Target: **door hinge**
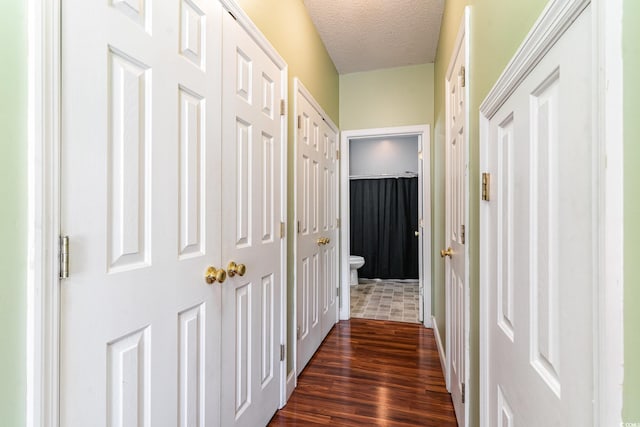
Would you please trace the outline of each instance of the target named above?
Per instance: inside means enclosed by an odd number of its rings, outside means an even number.
[[[301,333],[300,328],[298,325],[296,332],[296,336],[297,340],[300,340],[301,336]]]
[[[337,293],[335,294],[338,296],[340,296],[340,289],[338,286],[336,289]]]
[[[462,244],[465,244],[465,225],[461,225],[461,240]]]
[[[339,228],[340,228],[340,223],[341,225],[340,218],[337,218],[336,227]]]
[[[463,405],[465,402],[465,390],[465,383],[462,383],[461,396]]]
[[[463,66],[461,66],[460,72],[459,74],[461,86],[462,87],[464,88],[466,85],[466,76],[465,67]]]
[[[340,160],[340,151],[338,150],[336,150],[336,160]]]
[[[297,233],[300,233],[301,231],[301,225],[300,221],[297,221]]]
[[[418,159],[421,160],[423,159],[423,155],[421,150],[419,151],[418,152]]]
[[[490,173],[482,173],[482,200],[485,201],[489,201],[490,199]]]
[[[284,99],[281,99],[280,108],[280,114],[281,116],[285,116],[286,114],[286,103]]]
[[[302,116],[300,115],[298,115],[297,120],[297,129],[301,129],[302,127]]]
[[[285,224],[284,222],[280,222],[280,237],[281,239],[285,237]]]
[[[63,279],[69,277],[69,236],[59,236],[59,278]]]
[[[285,346],[286,345],[282,344],[280,346],[280,361],[284,361],[285,359]]]

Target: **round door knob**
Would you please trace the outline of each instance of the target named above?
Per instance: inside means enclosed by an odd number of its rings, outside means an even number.
[[[417,237],[418,237],[420,233],[418,232],[420,231],[414,231],[414,235]]]
[[[226,272],[222,269],[217,269],[211,265],[207,270],[205,274],[205,280],[207,284],[212,284],[216,282],[223,283],[226,279]]]
[[[330,243],[330,238],[325,238],[325,242],[324,243],[325,245]]]
[[[246,272],[246,266],[243,264],[236,264],[235,262],[231,261],[228,265],[227,269],[229,277],[234,277],[236,274],[243,277]]]
[[[451,247],[449,247],[449,248],[441,250],[440,253],[442,258],[447,257],[445,256],[451,257],[453,253],[453,251]]]

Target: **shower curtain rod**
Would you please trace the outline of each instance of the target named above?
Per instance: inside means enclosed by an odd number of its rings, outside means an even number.
[[[419,173],[410,172],[412,173],[396,174],[388,174],[366,175],[353,175],[349,176],[349,180],[366,179],[373,179],[396,178],[410,178],[417,177]]]

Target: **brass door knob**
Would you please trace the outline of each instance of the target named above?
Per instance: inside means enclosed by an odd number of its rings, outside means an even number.
[[[419,231],[414,231],[414,234],[417,238],[420,234]]]
[[[207,284],[212,284],[216,282],[223,283],[226,279],[226,272],[222,269],[217,269],[211,265],[207,270],[205,274],[205,280]]]
[[[324,243],[325,245],[330,243],[330,238],[325,238],[325,242]]]
[[[325,239],[326,238],[321,237],[317,239],[317,245],[319,246],[324,245],[326,244]]]
[[[445,256],[451,257],[453,253],[453,251],[451,247],[449,247],[449,248],[441,250],[440,253],[442,258],[447,257]]]
[[[228,265],[227,270],[229,277],[234,277],[236,274],[243,277],[246,272],[246,266],[243,264],[236,264],[235,262],[231,261]]]

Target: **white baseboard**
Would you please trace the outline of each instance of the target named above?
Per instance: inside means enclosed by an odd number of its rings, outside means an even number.
[[[432,329],[433,329],[437,346],[443,375],[446,379],[446,361],[445,352],[438,326],[436,320],[434,316],[432,316]],[[448,391],[448,384],[447,389]]]
[[[291,371],[287,377],[286,386],[286,400],[288,401],[296,387],[296,380],[295,369]]]

